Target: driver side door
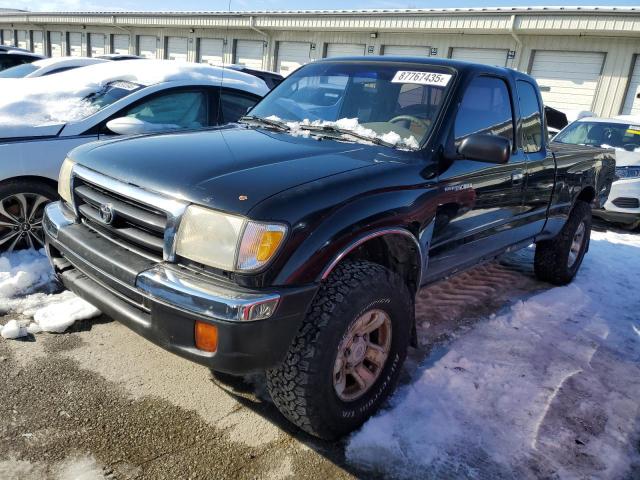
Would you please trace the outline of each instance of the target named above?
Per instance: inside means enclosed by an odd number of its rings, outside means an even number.
[[[474,134],[495,135],[508,139],[512,146],[509,162],[502,164],[488,163],[463,158],[452,161],[439,177],[441,203],[438,208],[429,256],[428,278],[436,278],[475,263],[480,259],[490,256],[519,241],[518,227],[523,221],[524,211],[524,176],[526,169],[526,157],[515,139],[515,114],[513,98],[509,83],[506,79],[492,75],[478,75],[469,84],[459,105],[456,115],[453,134],[455,149],[466,137]]]

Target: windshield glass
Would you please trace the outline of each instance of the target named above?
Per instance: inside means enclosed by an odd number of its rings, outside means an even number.
[[[433,124],[441,110],[448,87],[452,82],[453,75],[441,67],[415,64],[398,65],[361,62],[355,63],[321,63],[304,66],[290,76],[250,112],[250,116],[285,123],[293,134],[312,134],[335,132],[348,136],[348,131],[358,135],[351,140],[357,141],[378,140],[386,144],[415,150],[430,134]]]
[[[593,121],[579,121],[572,124],[567,127],[554,138],[555,142],[570,144],[575,144],[592,146],[597,147],[611,147],[628,151],[640,151],[640,124],[599,122]]]
[[[98,91],[90,94],[83,99],[90,104],[94,109],[94,113],[119,100],[139,89],[143,86],[132,82],[122,81],[118,81],[107,84]]]
[[[0,78],[22,78],[38,69],[38,67],[31,64],[22,64],[7,69],[0,72]]]

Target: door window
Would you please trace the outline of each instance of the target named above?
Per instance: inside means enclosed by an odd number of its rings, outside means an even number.
[[[542,117],[539,103],[535,88],[528,82],[522,81],[518,81],[517,86],[522,122],[521,131],[523,152],[528,153],[533,153],[538,152],[542,149],[543,143],[543,132]]]
[[[464,138],[473,134],[486,134],[504,137],[513,143],[513,115],[509,92],[505,81],[495,77],[479,76],[474,79],[467,88],[458,110],[454,129],[456,148]]]
[[[165,128],[169,130],[180,129],[193,129],[202,128],[207,125],[207,119],[206,96],[204,92],[193,91],[191,92],[176,92],[158,96],[137,105],[126,112],[124,116],[131,117],[153,124],[159,128]]]
[[[246,115],[247,111],[257,103],[258,98],[246,94],[225,89],[223,89],[220,94],[220,106],[219,123],[223,124],[235,122],[242,116]]]

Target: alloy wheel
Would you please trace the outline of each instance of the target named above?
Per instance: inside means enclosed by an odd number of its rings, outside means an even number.
[[[580,254],[581,249],[585,238],[585,234],[586,228],[584,222],[581,222],[575,232],[570,248],[567,266],[571,269],[576,262]]]
[[[44,207],[52,200],[40,194],[30,193],[18,193],[0,199],[0,251],[12,251],[27,248],[34,248],[38,249],[44,247],[44,238],[42,226]]]

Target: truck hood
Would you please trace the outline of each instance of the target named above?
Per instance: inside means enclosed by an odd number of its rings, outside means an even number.
[[[63,122],[59,124],[41,125],[36,126],[32,125],[8,125],[6,124],[0,125],[0,142],[5,140],[32,138],[38,138],[53,137],[57,136],[65,125]]]
[[[371,166],[380,161],[394,161],[394,155],[407,154],[389,148],[328,140],[316,140],[263,130],[234,126],[203,131],[143,136],[85,144],[75,149],[69,155],[73,160],[93,170],[136,186],[220,210],[245,215],[254,205],[275,194],[308,182],[360,168]]]

